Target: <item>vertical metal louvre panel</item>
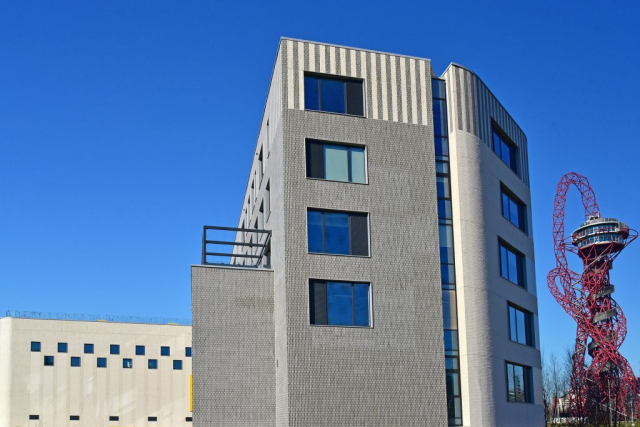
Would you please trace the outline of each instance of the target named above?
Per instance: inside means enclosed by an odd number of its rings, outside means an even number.
[[[318,142],[319,141],[308,140],[306,150],[307,173],[307,177],[323,179],[324,177],[324,170],[323,147],[322,143]]]
[[[324,325],[328,324],[327,305],[327,297],[326,282],[312,280],[310,283],[310,288],[309,292],[310,298],[310,320],[311,324]]]
[[[350,229],[351,251],[351,255],[369,255],[369,245],[368,218],[368,214],[350,214]]]

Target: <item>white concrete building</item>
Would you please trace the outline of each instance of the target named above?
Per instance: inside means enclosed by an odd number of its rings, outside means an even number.
[[[94,317],[92,321],[36,319],[33,314],[22,313],[0,319],[0,427],[50,427],[73,426],[83,427],[122,426],[136,426],[182,427],[191,425],[191,326],[174,324],[123,323],[117,318]],[[148,319],[127,319],[140,322]]]

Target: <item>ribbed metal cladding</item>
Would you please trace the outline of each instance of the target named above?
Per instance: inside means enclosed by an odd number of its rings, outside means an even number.
[[[480,78],[474,73],[455,64],[451,64],[442,77],[447,79],[449,83],[447,88],[450,99],[455,99],[456,108],[450,110],[449,128],[451,132],[455,129],[468,132],[478,137],[491,148],[492,144],[492,120],[496,123],[507,135],[518,148],[520,170],[519,175],[524,183],[529,187],[528,149],[526,135]]]
[[[366,118],[422,125],[431,125],[431,119],[428,110],[430,90],[427,86],[430,82],[430,64],[429,60],[321,44],[295,40],[284,40],[282,52],[285,64],[286,77],[284,81],[285,105],[287,109],[304,110],[304,72],[322,73],[341,76],[364,79],[364,114]],[[351,97],[347,102],[359,102]],[[354,95],[355,91],[347,94]]]

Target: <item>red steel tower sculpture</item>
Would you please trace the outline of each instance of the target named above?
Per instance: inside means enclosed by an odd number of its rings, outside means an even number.
[[[555,299],[577,323],[577,332],[571,377],[570,406],[573,415],[579,417],[586,416],[590,409],[604,403],[619,414],[627,414],[637,404],[636,400],[640,387],[628,361],[618,351],[627,334],[627,322],[622,310],[612,297],[614,286],[610,282],[610,271],[614,260],[626,246],[638,236],[637,232],[616,219],[601,217],[594,193],[587,178],[576,173],[567,173],[559,182],[555,199],[553,222],[553,232],[556,266],[548,275],[548,286]],[[569,237],[565,237],[564,219],[567,193],[572,184],[580,191],[585,211],[585,222]],[[583,263],[583,273],[579,274],[569,269],[566,255],[567,250],[578,255]],[[592,359],[589,365],[585,364],[586,354]]]

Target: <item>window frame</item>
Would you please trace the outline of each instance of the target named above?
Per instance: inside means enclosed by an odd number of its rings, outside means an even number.
[[[491,146],[492,150],[507,167],[519,177],[520,177],[521,167],[519,158],[520,156],[520,149],[507,134],[497,123],[494,119],[491,123],[492,132],[491,137]],[[494,134],[498,136],[502,142],[504,142],[512,151],[510,157],[510,161],[513,162],[513,166],[506,163],[502,156],[502,149],[496,150]]]
[[[138,356],[145,356],[146,354],[146,346],[144,345],[136,345],[135,348],[135,355]],[[141,350],[141,352],[138,351]]]
[[[123,369],[132,369],[133,367],[133,359],[131,358],[123,358],[122,361],[122,365]],[[127,366],[127,362],[129,362],[129,366]]]
[[[508,301],[507,302],[508,335],[509,341],[524,346],[535,348],[536,343],[535,334],[534,313]],[[525,319],[525,343],[522,343],[517,340],[519,335],[518,331],[517,322],[515,326],[516,330],[516,337],[515,341],[511,335],[511,309],[524,313]]]
[[[110,344],[110,354],[113,355],[119,355],[120,353],[120,345],[118,344]]]
[[[30,344],[30,351],[33,352],[41,352],[41,342],[35,341],[31,341]]]
[[[80,367],[82,366],[81,357],[79,356],[72,356],[70,359],[70,367]],[[77,361],[78,362],[77,365],[73,363]]]
[[[516,196],[514,192],[509,189],[504,183],[501,183],[500,188],[500,206],[502,217],[504,218],[511,224],[527,235],[528,235],[528,217],[527,206],[520,198]],[[503,195],[506,195],[510,202],[513,202],[518,208],[518,220],[521,224],[521,226],[514,224],[510,217],[505,216],[503,200]]]
[[[170,350],[170,346],[161,346],[160,351],[160,356],[163,357],[170,357],[171,352]],[[164,354],[164,350],[166,349],[167,350],[167,354]]]
[[[83,347],[84,353],[85,354],[94,354],[95,350],[95,347],[93,343],[84,343]],[[90,350],[90,351],[88,350],[89,348]]]
[[[108,362],[106,357],[100,357],[96,358],[96,367],[99,368],[107,368],[108,366]],[[101,366],[100,367],[101,362],[105,365]]]
[[[55,357],[52,355],[45,355],[43,359],[43,366],[49,366],[51,367],[55,366]],[[49,362],[51,363],[48,363]]]
[[[64,342],[58,342],[57,345],[57,352],[60,353],[68,353],[68,343]]]
[[[307,246],[307,254],[314,255],[339,256],[348,257],[371,258],[371,216],[370,212],[320,208],[307,206],[306,213],[307,236],[306,240]],[[338,253],[322,252],[316,252],[310,251],[309,244],[309,227],[308,214],[310,211],[335,213],[352,214],[366,215],[367,221],[367,238],[368,242],[367,249],[367,255],[342,254]],[[348,235],[349,233],[349,252],[352,252],[351,231],[351,222],[349,218]],[[324,215],[323,217],[322,229],[323,251],[325,247],[325,236]]]
[[[158,360],[159,359],[148,359],[148,370],[157,370],[159,365]],[[154,365],[152,368],[152,361]]]
[[[373,285],[371,281],[353,280],[348,280],[340,279],[336,280],[330,279],[325,279],[309,278],[307,282],[308,300],[308,305],[307,303],[309,325],[312,327],[328,327],[349,328],[370,329],[374,329],[373,296]],[[368,285],[368,302],[369,326],[360,325],[322,324],[312,323],[311,312],[311,306],[312,302],[310,293],[313,284],[317,282],[323,282],[327,285],[329,282],[336,283],[344,283],[351,284],[353,297],[354,284],[364,284]],[[355,320],[355,298],[352,302],[354,309],[353,316]]]
[[[499,276],[502,278],[526,291],[528,290],[527,281],[526,256],[504,240],[499,237],[498,253],[499,265]],[[517,274],[518,282],[514,282],[508,277],[502,275],[503,268],[502,249],[504,247],[508,251],[516,255],[516,260],[518,268]],[[507,269],[509,268],[507,259]]]
[[[180,359],[174,359],[172,365],[173,370],[183,370],[183,361]]]
[[[314,138],[305,138],[304,141],[305,163],[305,177],[309,180],[333,182],[360,185],[369,185],[368,162],[368,147],[366,144],[338,141],[331,141]],[[309,163],[308,157],[310,154],[308,149],[310,142],[320,143],[324,148],[325,145],[341,147],[346,147],[348,151],[347,159],[348,163],[348,172],[349,180],[345,181],[323,178],[313,177],[309,176],[310,172],[308,167]],[[352,173],[351,148],[361,148],[364,152],[364,166],[365,182],[356,182],[352,181]],[[323,156],[323,174],[326,169],[326,160]]]
[[[506,360],[505,363],[506,395],[506,399],[507,403],[535,404],[534,391],[532,385],[532,371],[531,367],[517,363]],[[524,401],[514,400],[510,400],[509,395],[509,365],[520,367],[523,368],[523,378],[524,382],[523,387],[524,397]],[[515,395],[515,389],[514,392]]]
[[[304,111],[308,111],[340,115],[352,117],[367,118],[367,92],[366,79],[357,77],[345,76],[327,73],[305,71],[301,83],[303,87],[304,105]],[[306,105],[306,77],[310,77],[319,79],[341,81],[345,84],[344,89],[344,99],[345,111],[344,113],[321,110],[322,106],[321,83],[318,88],[318,109],[308,109]],[[362,105],[363,114],[361,115],[347,113],[348,109],[346,81],[362,82]]]

